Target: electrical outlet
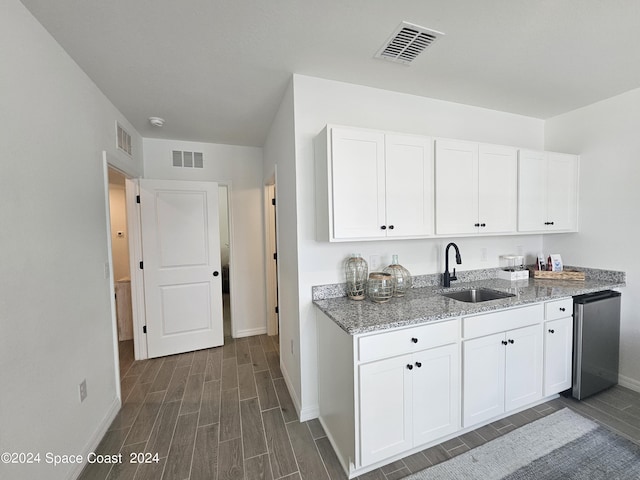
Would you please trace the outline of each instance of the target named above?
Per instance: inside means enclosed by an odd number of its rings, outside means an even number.
[[[79,388],[80,402],[83,402],[87,397],[87,388],[86,379],[79,384]]]
[[[292,338],[290,342],[291,353],[293,356],[294,352],[294,347],[293,340]]]
[[[487,262],[487,248],[483,248],[485,247],[481,248],[481,261],[483,262]]]
[[[522,256],[524,253],[524,247],[522,245],[518,245],[516,248],[517,252],[517,256],[518,255]]]
[[[381,259],[380,255],[370,255],[369,258],[369,270],[370,272],[377,271],[380,267]]]

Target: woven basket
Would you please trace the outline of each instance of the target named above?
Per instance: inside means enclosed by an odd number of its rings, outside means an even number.
[[[560,272],[546,271],[535,270],[531,270],[533,279],[543,279],[560,280],[585,281],[585,273],[581,271],[565,270]]]

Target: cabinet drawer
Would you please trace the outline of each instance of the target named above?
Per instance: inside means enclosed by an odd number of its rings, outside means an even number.
[[[459,338],[458,319],[414,327],[362,337],[358,340],[358,361],[365,362],[400,355],[457,342]]]
[[[518,328],[541,323],[543,319],[543,304],[536,304],[534,305],[521,308],[510,309],[492,313],[463,318],[463,335],[464,339],[479,337]]]
[[[546,302],[545,305],[545,320],[552,320],[570,316],[573,314],[573,298],[566,298],[561,300]]]

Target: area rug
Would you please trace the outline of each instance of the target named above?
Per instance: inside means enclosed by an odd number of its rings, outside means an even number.
[[[404,480],[445,480],[450,479],[481,480],[640,480],[640,447],[627,439],[619,436],[574,412],[565,408],[447,461],[409,476]]]

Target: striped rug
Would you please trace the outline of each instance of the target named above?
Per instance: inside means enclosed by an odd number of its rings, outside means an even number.
[[[640,480],[640,446],[613,433],[569,409],[565,408],[447,461],[406,477],[405,480],[459,480],[618,480]]]

